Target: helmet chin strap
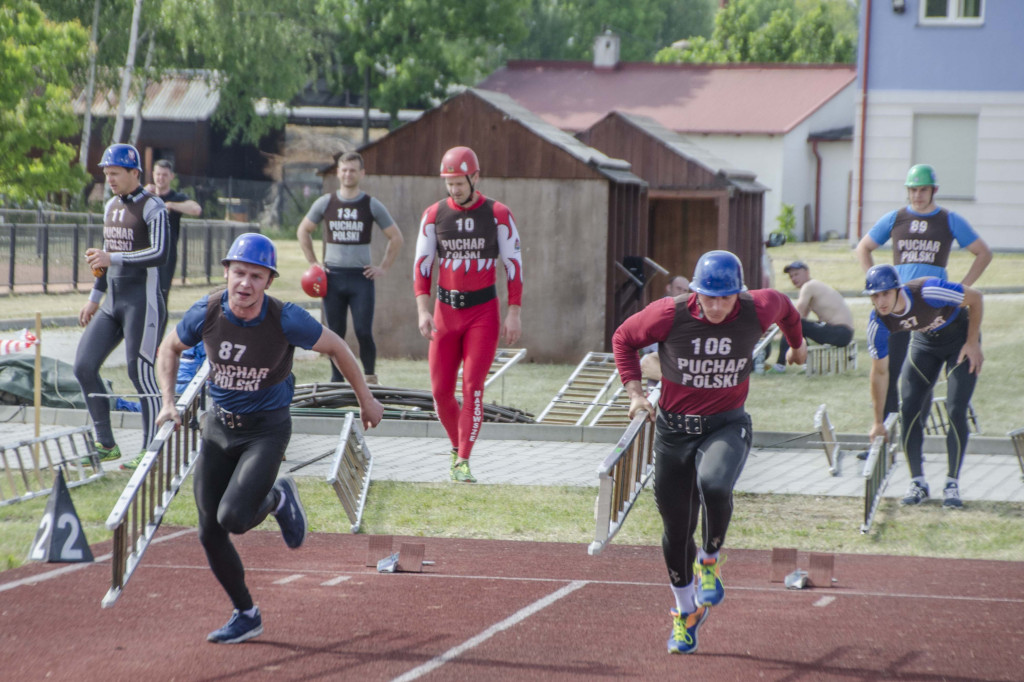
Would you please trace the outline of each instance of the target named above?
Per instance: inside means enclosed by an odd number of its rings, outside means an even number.
[[[465,207],[471,204],[475,196],[475,186],[472,180],[470,175],[465,175],[470,188],[470,191],[467,199],[463,202],[456,202],[461,206]]]

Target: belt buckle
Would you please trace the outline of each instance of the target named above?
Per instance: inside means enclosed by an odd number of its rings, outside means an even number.
[[[701,435],[703,432],[703,423],[701,415],[683,415],[683,422],[684,430],[687,434],[694,435]]]
[[[453,290],[449,290],[449,305],[455,309],[459,309],[463,308],[464,298],[464,294],[457,290],[451,289]]]

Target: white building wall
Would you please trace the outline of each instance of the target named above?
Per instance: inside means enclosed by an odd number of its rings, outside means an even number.
[[[1024,249],[1024,140],[1024,93],[1002,92],[936,92],[891,90],[868,92],[867,140],[864,167],[863,217],[858,227],[857,190],[860,167],[853,168],[853,199],[850,212],[850,240],[854,243],[867,233],[881,215],[906,204],[906,195],[903,184],[907,170],[912,163],[913,120],[915,114],[978,114],[978,153],[974,199],[943,199],[941,178],[936,203],[964,216],[993,249]],[[859,115],[855,127],[854,150],[859,147],[861,134]]]
[[[781,207],[782,197],[780,190],[784,183],[783,172],[784,161],[783,138],[776,136],[754,135],[687,135],[688,139],[717,156],[727,161],[732,168],[747,170],[756,173],[756,180],[768,188],[764,195],[764,219],[763,232],[765,236],[776,228],[776,218]]]
[[[851,197],[851,176],[853,152],[851,140],[840,141],[818,142],[818,151],[822,159],[821,195],[820,236],[823,240],[831,234],[845,239],[848,225],[847,219]]]
[[[805,232],[805,206],[813,221],[816,163],[811,146],[807,139],[811,133],[849,126],[853,123],[855,87],[851,84],[845,88],[784,136],[760,135],[687,135],[692,141],[728,162],[733,167],[752,171],[757,174],[757,181],[769,188],[765,195],[763,232],[765,236],[777,229],[777,218],[783,204],[793,204],[795,212],[797,237],[803,239]],[[838,166],[825,168],[825,176],[842,178],[844,184],[852,165],[853,152],[850,143],[836,142],[829,154],[829,162]],[[844,190],[822,192],[822,214],[846,216],[847,201]],[[841,234],[845,233],[844,226],[836,226],[835,231]],[[814,232],[812,224],[808,233]]]

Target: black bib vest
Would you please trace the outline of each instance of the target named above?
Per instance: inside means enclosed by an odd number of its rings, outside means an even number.
[[[912,264],[924,264],[937,266],[943,268],[947,266],[952,243],[954,238],[950,228],[948,211],[941,209],[935,214],[925,217],[918,216],[911,213],[904,207],[897,212],[891,235],[895,265]]]
[[[226,390],[257,391],[284,381],[291,373],[294,347],[288,343],[281,324],[283,302],[267,295],[268,304],[265,317],[258,325],[244,327],[238,326],[226,318],[221,307],[221,296],[214,296],[208,301],[202,336],[207,356],[211,364],[211,381],[217,386]]]
[[[663,377],[670,381],[687,387],[712,389],[736,386],[743,382],[752,371],[752,351],[762,333],[753,298],[746,292],[739,294],[740,311],[734,319],[716,326],[693,318],[687,306],[687,296],[677,297],[673,325],[666,340],[659,344],[659,356]]]
[[[324,230],[324,238],[327,243],[348,245],[357,244],[370,244],[372,235],[373,216],[370,207],[370,196],[364,192],[360,198],[353,201],[345,201],[338,197],[337,193],[332,193],[323,217]]]
[[[497,236],[496,222],[493,208],[494,199],[487,199],[479,206],[469,211],[453,210],[446,201],[440,201],[435,220],[435,230],[437,241],[438,259],[472,260],[479,259],[497,259],[500,255]]]

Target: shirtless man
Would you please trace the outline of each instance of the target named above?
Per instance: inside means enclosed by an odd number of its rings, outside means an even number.
[[[801,316],[804,337],[820,344],[827,344],[839,347],[846,347],[853,338],[853,318],[851,310],[840,293],[823,282],[811,278],[807,264],[802,261],[795,261],[784,268],[784,273],[788,275],[793,284],[800,292],[795,306]],[[789,348],[784,336],[780,343],[780,351],[776,364],[767,371],[771,373],[784,373],[786,352]],[[811,312],[817,317],[817,322],[807,318]]]

